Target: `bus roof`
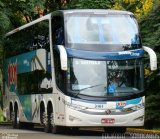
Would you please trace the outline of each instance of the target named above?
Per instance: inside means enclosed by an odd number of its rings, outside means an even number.
[[[41,17],[31,22],[17,28],[7,33],[6,36],[9,36],[19,31],[24,29],[37,23],[41,21],[46,20],[51,18],[51,14],[47,14],[47,15]]]
[[[125,15],[134,15],[134,14],[128,11],[117,10],[105,9],[73,9],[71,10],[61,10],[59,11],[63,13],[63,14],[78,13],[86,13],[87,11],[87,13],[102,14],[108,14],[111,15],[109,14],[113,15],[111,14]]]
[[[115,10],[107,9],[109,10],[101,9],[74,9],[70,10],[59,10],[46,15],[35,20],[31,22],[17,28],[7,33],[6,36],[9,36],[19,31],[24,29],[37,23],[41,21],[49,19],[48,20],[52,17],[50,16],[56,15],[60,15],[60,14],[64,15],[69,14],[80,13],[84,13],[88,12],[87,13],[99,14],[103,14],[114,15],[112,14],[116,15],[114,14],[121,15],[135,15],[132,13],[127,11]]]

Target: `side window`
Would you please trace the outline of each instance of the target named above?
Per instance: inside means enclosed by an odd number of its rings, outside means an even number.
[[[6,38],[5,49],[5,57],[8,57],[6,58],[10,57],[25,53],[31,51],[33,51],[29,48],[31,47],[33,43],[33,39],[34,37],[32,32],[33,30],[32,28],[34,27],[32,26],[28,28],[26,28],[18,32],[13,34]]]
[[[49,21],[47,20],[40,22],[34,25],[33,27],[34,33],[33,31],[34,36],[33,40],[32,49],[37,49],[42,48],[48,50],[46,51],[50,51],[49,38]]]
[[[36,54],[39,54],[42,59],[40,59],[35,55],[35,51],[34,53],[29,53],[29,57],[21,55],[22,56],[16,57],[17,61],[17,65],[18,69],[23,69],[22,73],[17,72],[17,89],[19,94],[22,95],[28,94],[47,93],[52,93],[52,85],[51,70],[48,69],[51,69],[50,58],[50,52],[49,31],[49,22],[48,20],[44,20],[20,31],[13,34],[8,37],[5,46],[5,57],[10,57],[14,56],[28,52],[34,51],[38,49],[43,49],[47,50],[47,53],[37,53],[41,51],[37,51]],[[31,60],[30,56],[32,56],[32,60],[36,67],[36,61],[41,67],[42,61],[43,63],[47,62],[46,63],[47,70],[45,72],[43,68],[32,68],[31,69],[26,71],[25,66],[26,63],[23,61],[27,61],[31,62]],[[42,54],[46,55],[45,59],[44,60]],[[34,61],[33,60],[35,57],[38,58]]]
[[[13,34],[6,38],[5,47],[4,45],[5,51],[5,56],[6,58],[14,56],[28,52],[41,48],[43,48],[47,50],[48,51],[50,51],[49,46],[49,21],[47,20],[43,21],[42,21],[34,25],[19,31]]]
[[[52,28],[53,40],[53,44],[56,45],[64,45],[64,30],[62,17],[58,16],[54,17],[53,16],[52,23]]]
[[[51,82],[52,82],[50,73],[44,73],[46,72],[39,70],[37,70],[32,72],[26,73],[18,74],[18,93],[21,95],[29,94],[48,93],[52,93],[52,86]]]

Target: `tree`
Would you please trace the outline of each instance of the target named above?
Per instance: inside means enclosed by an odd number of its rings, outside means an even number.
[[[2,2],[1,0],[0,2],[0,108],[2,104],[2,99],[1,101],[2,96],[1,95],[2,95],[1,88],[2,80],[2,78],[1,74],[2,76],[1,72],[2,66],[1,68],[2,62],[2,46],[4,41],[5,33],[9,26],[9,22],[10,24],[8,17],[6,15],[5,7],[3,3]]]
[[[9,26],[9,22],[10,24],[8,17],[7,17],[4,4],[0,1],[0,49],[3,43],[3,41],[5,34],[5,33]]]
[[[157,125],[160,121],[159,113],[160,113],[159,109],[160,107],[160,96],[159,98],[160,90],[160,13],[160,2],[159,0],[155,0],[152,10],[146,15],[143,16],[140,21],[141,32],[143,45],[145,45],[149,46],[153,49],[154,49],[157,55],[158,59],[158,70],[152,74],[147,78],[146,83],[145,85],[147,89],[146,92],[146,113],[145,118],[146,116],[146,123],[145,121],[146,128],[152,128]],[[153,123],[149,126],[147,125],[150,123]]]
[[[155,47],[160,46],[160,38],[159,40],[160,34],[160,13],[159,15],[160,11],[160,1],[156,0],[154,5],[152,11],[145,16],[144,15],[140,21],[141,29],[142,36],[144,44],[147,45],[149,44],[150,46]]]
[[[2,47],[4,40],[5,34],[8,29],[10,25],[10,23],[9,19],[6,14],[5,6],[2,2],[1,0],[0,3],[0,70],[1,68],[2,62],[1,64],[2,60]]]
[[[139,20],[142,16],[143,16],[149,13],[153,6],[153,1],[155,0],[114,0],[115,4],[114,3],[113,9],[123,10],[127,10],[133,12],[136,16]]]
[[[13,27],[14,28],[15,28],[22,25],[22,24],[26,24],[24,23],[29,22],[38,17],[37,15],[39,15],[40,17],[41,11],[39,10],[44,8],[44,6],[45,0],[13,0],[15,1],[11,0],[2,0],[5,5],[6,5],[5,7],[7,11],[7,16],[8,16]]]
[[[153,94],[152,94],[146,98],[146,105],[145,120],[145,127],[149,129],[153,129],[154,127],[159,126],[160,122],[160,108],[159,110],[160,106],[160,96],[159,94],[155,95],[153,95],[154,93],[153,91]]]
[[[68,8],[72,8],[75,9],[75,8],[80,9],[110,9],[114,4],[114,0],[71,0],[69,4],[68,3]]]

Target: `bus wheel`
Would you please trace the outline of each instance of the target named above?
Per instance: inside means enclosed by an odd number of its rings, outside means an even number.
[[[10,110],[10,120],[13,124],[14,118],[14,114],[13,110]]]
[[[15,110],[12,115],[13,116],[12,118],[13,120],[12,119],[13,128],[17,129],[20,128],[19,115],[18,109],[15,109]]]
[[[48,116],[46,112],[43,112],[42,117],[42,121],[44,128],[44,132],[49,133],[49,129]]]
[[[54,115],[53,111],[50,115],[51,125],[51,132],[54,134],[58,133],[59,127],[55,125],[54,119]]]

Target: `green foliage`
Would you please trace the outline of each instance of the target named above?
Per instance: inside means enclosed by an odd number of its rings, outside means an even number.
[[[23,24],[27,22],[29,22],[33,19],[37,18],[37,13],[38,15],[37,11],[38,7],[40,9],[44,8],[44,6],[45,0],[2,0],[5,5],[6,5],[7,15],[9,17],[12,24],[13,28],[15,28],[22,25]]]
[[[69,3],[69,8],[85,9],[107,9],[112,7],[113,5],[113,1],[111,0],[72,0],[70,4]]]
[[[62,8],[62,3],[61,5],[60,1],[52,0],[46,0],[45,5],[45,9],[47,9],[46,13],[47,11],[49,13],[54,11],[57,10],[58,10]]]
[[[158,0],[156,0],[154,4],[153,8],[150,13],[149,13],[145,16],[142,17],[140,21],[140,27],[142,39],[143,46],[144,45],[148,46],[155,50],[156,54],[157,54],[158,62],[158,70],[151,76],[147,79],[146,85],[148,88],[147,95],[152,94],[156,94],[160,93],[160,13],[160,1]],[[149,60],[148,61],[149,63]]]
[[[141,28],[141,30],[142,40],[145,45],[150,45],[151,47],[158,46],[160,45],[160,18],[160,1],[158,0],[157,0],[154,5],[152,11],[142,18],[140,22]]]
[[[8,29],[10,24],[9,19],[6,14],[6,12],[4,4],[3,5],[2,1],[0,1],[0,69],[1,67],[2,52],[2,47],[4,40],[5,34]],[[1,81],[0,83],[1,86]],[[1,77],[0,79],[1,80]]]
[[[145,113],[146,123],[145,121],[146,128],[152,128],[158,124],[156,123],[160,123],[160,114],[159,116],[160,110],[160,13],[160,2],[159,0],[155,0],[153,7],[153,8],[148,14],[143,16],[140,21],[140,27],[142,39],[143,46],[144,45],[148,46],[155,50],[158,60],[157,59],[158,65],[158,70],[156,71],[147,78],[145,86],[146,86],[146,96],[147,94],[146,101],[146,115]],[[146,62],[149,62],[149,58],[148,61]]]
[[[0,105],[0,122],[4,122],[4,117],[3,112]]]
[[[160,123],[160,108],[159,110],[160,106],[160,96],[159,94],[157,95],[150,95],[150,96],[146,98],[146,105],[145,120],[145,127],[149,129],[153,129],[154,127],[159,126],[158,123]]]
[[[6,14],[5,8],[3,3],[0,1],[0,47],[1,47],[5,33],[9,26],[9,20]]]

